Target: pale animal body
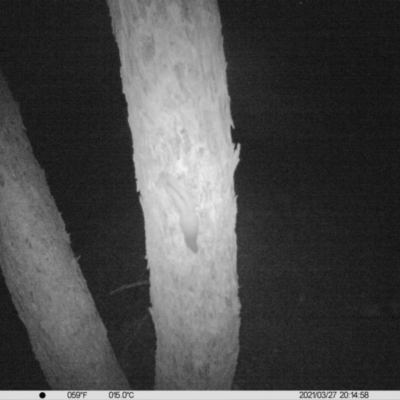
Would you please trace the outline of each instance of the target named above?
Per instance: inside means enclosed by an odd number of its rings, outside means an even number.
[[[193,196],[189,190],[184,185],[184,184],[170,175],[163,173],[160,176],[160,180],[175,207],[180,215],[179,220],[180,226],[183,233],[185,242],[189,249],[195,253],[198,251],[197,239],[198,233],[198,219],[195,210],[195,201]]]

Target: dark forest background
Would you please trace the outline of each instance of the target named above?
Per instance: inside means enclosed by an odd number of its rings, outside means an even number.
[[[399,73],[400,11],[396,1],[352,2],[284,1],[245,1],[219,0],[234,128],[232,132],[233,141],[242,144],[241,159],[235,178],[238,201],[238,268],[242,308],[241,347],[236,379],[241,389],[400,389],[400,352],[398,336],[400,322],[399,221]],[[0,66],[18,103],[35,155],[46,174],[47,180],[72,240],[73,248],[121,363],[134,389],[152,388],[155,339],[150,316],[147,284],[109,295],[123,284],[147,280],[143,218],[136,190],[126,106],[120,79],[118,50],[111,29],[111,22],[105,1],[3,1],[0,5]],[[0,389],[44,389],[47,385],[30,348],[28,335],[17,315],[2,277],[0,281],[1,322],[0,327]]]

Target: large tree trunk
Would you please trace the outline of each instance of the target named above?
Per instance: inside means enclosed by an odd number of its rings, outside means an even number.
[[[230,100],[227,92],[226,69],[217,0],[180,1],[176,0],[108,0],[114,32],[120,50],[123,87],[129,110],[129,121],[133,137],[135,170],[145,222],[147,257],[150,273],[152,313],[157,339],[155,389],[230,389],[235,371],[239,349],[240,308],[236,266],[236,245],[235,224],[237,211],[233,177],[239,158],[239,150],[235,151],[231,138]]]
[[[44,174],[35,159],[25,133],[17,104],[13,100],[0,70],[0,265],[17,311],[27,330],[35,355],[39,362],[49,384],[54,389],[64,390],[81,389],[127,389],[128,384],[118,364],[108,341],[105,328],[98,314],[91,296],[70,247],[70,240],[47,185]]]

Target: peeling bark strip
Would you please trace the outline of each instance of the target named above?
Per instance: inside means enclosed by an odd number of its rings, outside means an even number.
[[[58,390],[96,390],[129,389],[129,386],[119,366],[107,338],[107,333],[97,311],[70,246],[70,241],[63,222],[48,188],[44,174],[34,157],[28,140],[25,134],[18,106],[13,99],[0,70],[0,265],[14,304],[20,318],[26,327],[34,353],[50,386]]]
[[[128,105],[129,121],[133,139],[135,172],[145,221],[146,247],[150,278],[151,312],[157,337],[155,389],[230,389],[235,371],[239,348],[240,308],[236,267],[237,250],[235,228],[237,210],[233,178],[239,159],[239,151],[232,145],[231,130],[232,122],[226,78],[226,66],[217,0],[108,0],[114,32],[120,51],[123,88]]]

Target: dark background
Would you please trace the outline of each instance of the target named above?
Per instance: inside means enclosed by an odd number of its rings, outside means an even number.
[[[235,382],[243,389],[400,389],[399,206],[399,83],[400,3],[395,1],[282,1],[219,0],[223,31],[229,90],[234,123],[233,140],[243,146],[235,181],[238,198],[238,268],[242,308],[241,349]],[[115,351],[134,389],[150,389],[153,385],[155,337],[149,313],[148,285],[110,295],[111,291],[124,284],[147,279],[143,218],[135,187],[131,140],[119,71],[120,63],[106,1],[38,1],[1,1],[0,6],[0,66],[18,103],[35,155],[46,174],[47,180],[72,240],[73,248],[107,329]],[[44,389],[48,386],[32,353],[26,331],[17,315],[2,277],[0,281],[1,322],[0,327],[0,389]]]

